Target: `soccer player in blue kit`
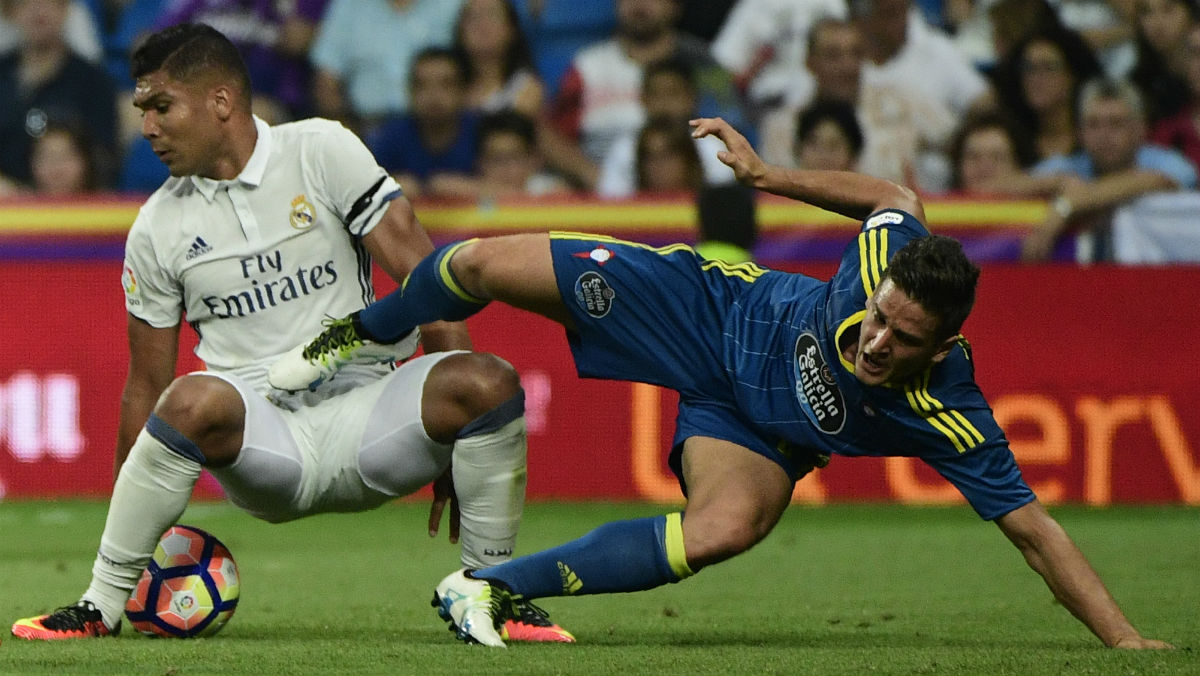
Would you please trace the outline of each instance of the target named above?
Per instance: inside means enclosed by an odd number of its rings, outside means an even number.
[[[445,246],[421,261],[399,291],[348,317],[271,366],[271,385],[294,390],[317,385],[376,344],[398,341],[415,326],[437,319],[461,321],[495,299],[545,316],[564,325],[580,376],[654,383],[681,395],[670,462],[688,499],[683,513],[609,523],[574,541],[489,568],[454,571],[437,585],[433,604],[465,641],[504,646],[497,629],[514,601],[554,596],[638,591],[672,583],[750,549],[770,532],[789,503],[795,481],[833,455],[919,456],[957,487],[983,519],[996,522],[1062,604],[1109,647],[1169,648],[1171,644],[1142,637],[1124,615],[1080,550],[1026,485],[1002,431],[974,381],[970,348],[958,331],[972,308],[978,272],[955,240],[927,232],[922,204],[914,192],[886,181],[852,173],[785,169],[763,163],[743,136],[721,119],[693,120],[694,136],[716,135],[727,147],[718,155],[744,184],[864,221],[831,281],[700,258],[685,244],[657,248],[602,236],[559,232],[478,239]]]

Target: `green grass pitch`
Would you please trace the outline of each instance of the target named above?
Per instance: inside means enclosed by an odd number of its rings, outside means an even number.
[[[227,543],[239,563],[244,585],[240,607],[229,625],[215,638],[188,641],[145,638],[128,629],[115,639],[44,644],[21,641],[4,633],[0,654],[0,674],[587,674],[1200,674],[1200,509],[1171,507],[1061,508],[1052,510],[1084,550],[1134,623],[1146,635],[1174,642],[1177,651],[1136,653],[1107,650],[1060,606],[995,526],[980,522],[969,509],[881,506],[792,507],[769,538],[752,551],[681,584],[637,594],[545,599],[541,604],[580,639],[576,645],[515,645],[504,651],[455,642],[429,605],[433,585],[457,563],[457,547],[425,536],[425,504],[400,502],[367,514],[322,516],[277,526],[261,523],[224,504],[194,504],[181,521],[208,529]],[[88,502],[0,502],[0,619],[6,622],[73,601],[86,584],[105,513],[105,504]],[[525,553],[566,541],[605,521],[660,513],[654,504],[534,504],[527,508],[519,549]]]

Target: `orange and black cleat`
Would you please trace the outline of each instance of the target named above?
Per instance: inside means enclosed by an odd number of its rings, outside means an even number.
[[[62,607],[49,614],[19,620],[12,625],[12,634],[20,638],[31,640],[53,640],[101,637],[118,633],[119,627],[115,630],[110,630],[103,620],[101,612],[89,601],[81,601],[76,604]]]

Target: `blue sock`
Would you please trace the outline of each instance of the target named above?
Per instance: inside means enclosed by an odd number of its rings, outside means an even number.
[[[580,538],[557,547],[473,572],[472,577],[498,580],[506,584],[512,591],[530,599],[542,597],[640,591],[679,581],[693,574],[687,564],[684,552],[680,512],[669,515],[607,523]]]
[[[449,244],[438,249],[420,261],[405,280],[401,287],[359,312],[357,318],[363,337],[383,343],[396,342],[416,326],[438,320],[457,321],[465,319],[484,308],[489,300],[475,297],[463,289],[449,267],[450,259],[456,250],[471,241]]]

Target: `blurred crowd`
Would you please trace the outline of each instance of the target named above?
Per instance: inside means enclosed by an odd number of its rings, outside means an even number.
[[[769,162],[804,168],[853,170],[894,180],[926,194],[1045,199],[1053,208],[1023,245],[1026,259],[1045,258],[1060,235],[1103,220],[1117,207],[1145,194],[1195,189],[1200,158],[1200,9],[1195,0],[400,0],[0,0],[0,196],[66,196],[98,191],[150,193],[167,177],[141,132],[126,63],[128,54],[146,32],[184,21],[210,23],[241,47],[255,87],[255,113],[272,124],[314,115],[339,120],[359,134],[412,199],[438,196],[479,200],[575,193],[616,199],[648,194],[690,194],[728,218],[752,228],[730,170],[716,159],[719,141],[691,138],[687,119],[720,115],[742,131]]]

